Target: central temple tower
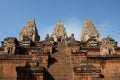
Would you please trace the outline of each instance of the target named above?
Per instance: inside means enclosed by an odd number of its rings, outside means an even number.
[[[52,37],[53,37],[55,42],[59,41],[60,42],[66,39],[67,37],[66,31],[64,25],[62,21],[58,21],[58,22],[55,27],[53,32]]]

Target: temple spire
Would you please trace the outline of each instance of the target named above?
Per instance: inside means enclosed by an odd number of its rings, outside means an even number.
[[[19,41],[23,41],[25,37],[26,37],[32,40],[33,41],[39,41],[40,37],[38,33],[38,31],[36,27],[35,19],[30,19],[30,20],[25,26],[22,30],[19,35]]]
[[[100,40],[100,35],[99,31],[98,31],[93,23],[93,22],[88,19],[86,19],[83,25],[82,33],[81,37],[81,41],[85,42],[89,40],[91,38],[97,39],[95,40],[98,41]]]
[[[55,42],[64,40],[67,36],[66,31],[64,25],[62,21],[58,21],[54,29],[52,36],[53,37]]]

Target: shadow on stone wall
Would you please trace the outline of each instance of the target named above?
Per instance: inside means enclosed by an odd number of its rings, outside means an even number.
[[[45,71],[45,72],[43,80],[55,80],[51,74],[46,70]]]
[[[56,62],[58,61],[56,59],[51,57],[51,55],[49,55],[48,62],[48,67],[49,67]]]

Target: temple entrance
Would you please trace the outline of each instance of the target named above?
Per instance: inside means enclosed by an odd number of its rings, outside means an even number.
[[[61,38],[57,38],[59,39],[56,41],[61,42]]]
[[[7,53],[10,54],[12,53],[12,48],[10,47],[8,47]]]
[[[61,36],[57,38],[58,43],[59,42],[62,42],[62,37]]]
[[[112,49],[109,49],[109,54],[112,54]]]

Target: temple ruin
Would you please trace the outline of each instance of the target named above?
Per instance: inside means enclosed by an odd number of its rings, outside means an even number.
[[[117,46],[117,41],[116,41],[108,35],[106,38],[101,39],[100,36],[101,36],[99,32],[93,23],[90,19],[86,19],[84,23],[83,22],[83,27],[81,36],[81,40],[76,40],[74,36],[74,33],[71,33],[71,36],[68,36],[63,22],[62,21],[58,21],[51,36],[48,35],[50,34],[46,34],[45,40],[41,41],[40,40],[40,36],[38,33],[37,27],[35,21],[35,19],[32,19],[24,26],[19,35],[19,39],[18,39],[14,37],[8,37],[4,39],[5,40],[0,42],[2,42],[2,46],[0,48],[0,80],[119,80],[120,78],[120,47]]]

